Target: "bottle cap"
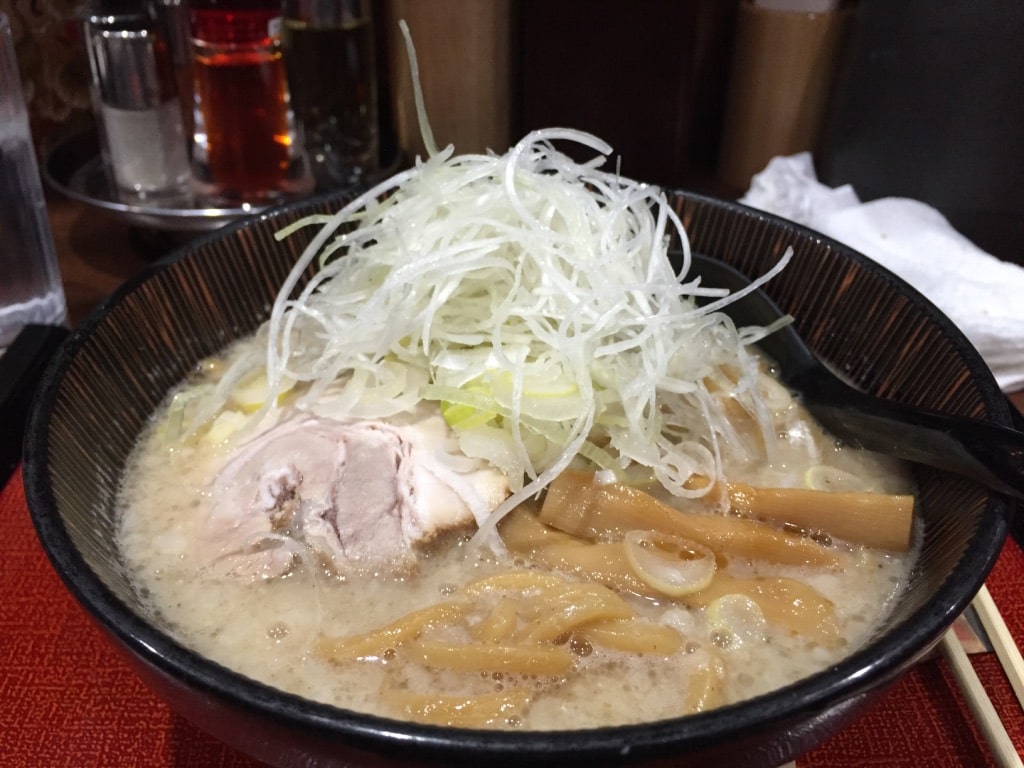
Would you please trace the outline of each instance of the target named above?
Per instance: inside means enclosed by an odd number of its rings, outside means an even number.
[[[208,7],[202,3],[192,3],[190,7],[190,15],[192,38],[198,44],[257,46],[275,46],[279,41],[279,31],[281,11],[279,2],[265,8],[262,3],[246,3],[240,5],[252,7],[236,7],[227,3],[223,9],[218,5]]]
[[[303,22],[313,28],[331,28],[353,26],[370,20],[372,16],[370,0],[283,0],[283,14],[285,18]]]

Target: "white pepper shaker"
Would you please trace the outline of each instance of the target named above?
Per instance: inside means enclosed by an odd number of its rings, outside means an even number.
[[[120,198],[125,201],[168,205],[186,199],[190,190],[190,167],[172,54],[165,29],[156,16],[137,3],[104,6],[89,14],[84,21],[85,36],[92,76],[92,95],[104,160]]]

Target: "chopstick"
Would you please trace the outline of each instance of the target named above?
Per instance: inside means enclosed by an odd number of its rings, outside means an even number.
[[[1024,765],[993,705],[987,694],[953,628],[945,633],[940,644],[944,656],[965,698],[967,704],[986,741],[989,745],[999,768],[1020,768]]]
[[[1024,708],[1024,660],[1003,619],[986,585],[984,583],[972,602],[979,619],[1004,670],[1020,705]]]

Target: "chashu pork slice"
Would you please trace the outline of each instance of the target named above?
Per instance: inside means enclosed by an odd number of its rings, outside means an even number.
[[[328,562],[339,574],[376,573],[406,574],[415,568],[419,547],[443,532],[478,523],[510,494],[505,475],[481,461],[470,460],[458,453],[452,434],[439,414],[400,423],[376,421],[342,421],[297,413],[243,444],[219,471],[210,490],[210,507],[200,537],[203,559],[219,574],[269,579],[286,573],[297,559],[311,552]]]

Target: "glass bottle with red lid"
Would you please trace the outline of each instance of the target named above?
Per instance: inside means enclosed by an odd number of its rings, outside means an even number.
[[[217,201],[260,204],[311,192],[314,182],[303,147],[297,142],[280,39],[281,0],[190,0],[189,9],[193,56],[195,121],[193,151],[193,175],[201,193]]]

